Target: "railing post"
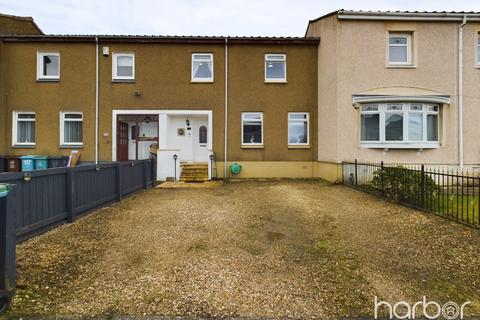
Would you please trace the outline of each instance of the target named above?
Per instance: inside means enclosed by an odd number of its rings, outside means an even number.
[[[143,169],[144,185],[144,189],[147,189],[148,187],[148,169],[147,162],[150,160],[144,160],[143,163]]]
[[[425,208],[425,168],[423,163],[421,166],[421,206],[424,210]]]
[[[122,184],[121,173],[122,169],[121,162],[117,162],[116,165],[116,182],[117,182],[116,186],[117,200],[120,201],[121,201],[122,195]]]
[[[67,168],[66,175],[66,200],[67,218],[67,222],[71,224],[74,220],[74,207],[75,209],[74,202],[75,192],[74,188],[75,184],[75,177],[74,168]]]
[[[0,315],[6,311],[15,292],[16,284],[16,232],[15,209],[16,193],[15,186],[10,185],[6,191],[0,189],[0,271]]]
[[[358,176],[357,178],[358,170],[358,161],[359,160],[355,159],[355,186],[357,189],[358,185]]]
[[[382,198],[385,197],[385,180],[384,161],[381,161],[381,175],[380,173],[381,181],[381,192]]]

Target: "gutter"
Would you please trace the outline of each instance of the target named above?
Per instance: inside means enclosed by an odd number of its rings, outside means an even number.
[[[227,163],[228,141],[228,38],[225,38],[225,42],[224,46],[225,46],[224,58],[225,62],[224,61],[225,66],[224,83],[225,88],[224,89],[224,99],[225,97],[224,106],[224,179],[227,179]]]
[[[458,38],[459,43],[458,44],[458,55],[459,53],[458,60],[459,69],[458,78],[458,114],[459,146],[459,166],[462,168],[464,165],[464,154],[463,121],[463,29],[467,23],[467,15],[465,15],[461,24],[458,30],[459,33]]]
[[[99,139],[98,135],[99,131],[99,126],[98,122],[99,118],[99,56],[98,52],[99,50],[99,46],[98,37],[95,37],[95,47],[96,51],[95,60],[95,164],[98,164],[99,157],[98,152],[99,154]]]

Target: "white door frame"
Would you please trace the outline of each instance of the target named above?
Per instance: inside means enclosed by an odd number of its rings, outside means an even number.
[[[207,142],[207,147],[210,152],[213,148],[212,149],[213,138],[213,114],[212,110],[164,110],[162,109],[152,110],[117,109],[112,110],[112,161],[116,161],[117,157],[117,115],[156,115],[160,116],[163,115],[169,116],[170,115],[206,115],[208,119]],[[159,139],[162,139],[161,135],[160,120],[158,129]]]

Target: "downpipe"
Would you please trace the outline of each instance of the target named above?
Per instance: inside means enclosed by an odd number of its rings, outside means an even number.
[[[459,151],[459,165],[462,169],[464,165],[464,154],[463,121],[463,29],[467,23],[467,18],[466,14],[463,18],[463,21],[459,28],[458,41],[459,41],[458,48],[458,64],[459,68],[458,79],[458,117]]]

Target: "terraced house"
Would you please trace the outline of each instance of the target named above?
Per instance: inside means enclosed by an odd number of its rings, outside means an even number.
[[[474,167],[480,164],[480,148],[476,124],[480,118],[480,13],[394,12],[368,12],[339,10],[309,22],[305,37],[292,38],[248,37],[92,36],[44,35],[30,18],[2,16],[1,61],[0,154],[22,155],[26,154],[67,155],[73,149],[80,149],[82,161],[99,161],[144,159],[154,154],[158,160],[158,180],[180,176],[181,165],[209,165],[208,178],[230,176],[229,164],[236,162],[243,166],[237,177],[321,177],[334,181],[340,176],[340,162],[357,158],[370,161],[443,164]],[[31,28],[18,31],[10,25],[28,22]]]

